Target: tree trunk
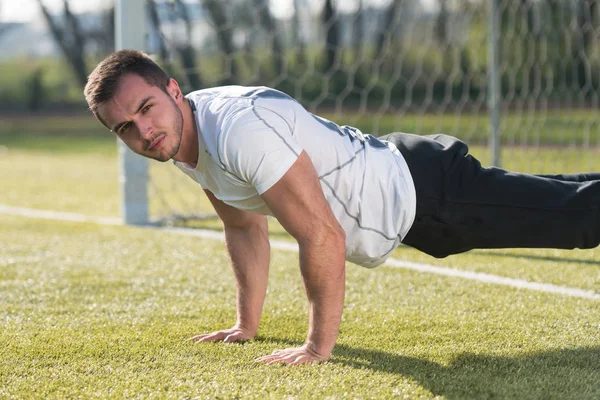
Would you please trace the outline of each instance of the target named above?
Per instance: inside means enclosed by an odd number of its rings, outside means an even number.
[[[105,17],[106,22],[105,26],[107,27],[105,33],[105,45],[104,47],[106,52],[110,52],[114,51],[115,47],[115,6],[113,5],[106,14]]]
[[[277,26],[270,13],[268,1],[264,0],[254,0],[255,5],[259,11],[260,23],[269,36],[271,43],[272,50],[273,72],[276,77],[281,76],[285,68],[285,59],[283,53],[283,48]]]
[[[580,10],[578,21],[578,28],[581,33],[582,45],[588,55],[594,51],[594,47],[599,26],[598,25],[598,0],[582,0]]]
[[[392,40],[396,27],[396,20],[401,4],[404,0],[392,0],[387,11],[385,13],[385,17],[384,22],[377,36],[376,49],[376,58],[378,59],[384,56],[384,52],[390,48]]]
[[[448,43],[447,38],[448,40],[448,17],[447,0],[438,0],[439,6],[439,11],[438,16],[436,20],[435,33],[435,37],[438,43],[443,46],[443,45]]]
[[[354,18],[352,43],[353,41],[353,48],[355,52],[355,63],[362,63],[364,60],[365,50],[364,41],[364,37],[365,33],[363,19],[363,0],[358,0],[357,10],[356,10]]]
[[[192,90],[197,90],[203,87],[199,72],[199,67],[197,66],[196,53],[191,43],[192,31],[191,23],[187,9],[184,3],[180,0],[175,0],[175,3],[179,11],[179,14],[183,20],[186,27],[186,42],[176,47],[179,54],[187,81]]]
[[[53,36],[71,67],[80,86],[84,87],[87,82],[87,69],[84,57],[85,51],[85,41],[77,20],[75,16],[71,13],[68,0],[63,0],[64,7],[65,27],[60,27],[52,17],[42,0],[37,0],[45,19]]]
[[[573,34],[572,56],[575,64],[573,73],[575,74],[578,87],[583,89],[586,85],[591,84],[590,79],[591,77],[587,67],[589,64],[590,55],[594,53],[596,34],[598,27],[597,20],[598,4],[597,0],[582,0],[579,5],[579,9],[577,15],[577,23],[576,30]]]
[[[338,21],[332,2],[332,0],[325,0],[325,3],[323,15],[323,23],[325,27],[326,35],[325,58],[324,72],[330,72],[334,69],[337,56],[340,49]]]
[[[218,43],[226,59],[225,61],[224,70],[229,72],[228,77],[223,78],[221,84],[234,84],[239,77],[238,74],[238,69],[236,61],[234,57],[233,32],[231,25],[227,20],[222,4],[219,0],[200,0],[208,12],[215,29]]]
[[[306,52],[305,53],[306,46],[303,39],[302,34],[302,26],[300,20],[300,11],[303,5],[306,6],[303,0],[293,0],[294,11],[293,22],[292,20],[293,28],[294,42],[296,50],[296,68],[301,74],[304,72],[304,68],[307,63]]]
[[[153,26],[157,34],[159,43],[159,57],[163,64],[166,65],[169,63],[169,56],[164,37],[162,33],[160,20],[157,9],[155,0],[147,0],[148,5],[149,9],[150,18],[150,22]]]

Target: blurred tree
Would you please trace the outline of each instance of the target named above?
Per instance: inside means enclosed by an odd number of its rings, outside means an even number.
[[[536,101],[540,88],[552,87],[552,95],[556,101],[564,101],[584,89],[590,94],[594,85],[600,85],[600,74],[598,70],[597,50],[599,29],[598,0],[547,0],[542,2],[533,0],[502,0],[501,5],[501,58],[503,62],[503,90],[513,96],[518,94],[522,100]]]
[[[233,18],[236,22],[236,27],[244,31],[244,41],[241,49],[242,61],[239,65],[247,68],[249,78],[245,79],[240,78],[238,81],[248,85],[255,85],[263,82],[268,73],[260,63],[260,58],[256,49],[258,45],[258,30],[256,26],[259,19],[258,12],[253,5],[252,0],[247,0],[239,1],[234,10],[235,14]]]
[[[334,8],[332,0],[325,0],[323,15],[323,24],[325,28],[325,32],[326,38],[325,42],[324,57],[325,62],[323,72],[331,72],[334,70],[337,59],[340,46],[339,21]]]
[[[38,3],[51,32],[68,62],[73,70],[76,79],[80,86],[84,87],[87,81],[87,68],[85,60],[85,39],[77,19],[71,12],[68,0],[63,0],[64,12],[63,17],[65,21],[61,24],[54,20],[52,16],[42,0],[37,0]]]
[[[223,70],[227,73],[220,83],[221,84],[231,84],[235,83],[239,76],[238,74],[239,70],[234,54],[233,31],[232,25],[228,20],[222,3],[218,0],[200,0],[205,9],[207,10],[217,36],[217,42],[225,58],[225,64]]]
[[[156,32],[158,37],[158,51],[161,62],[166,69],[172,69],[170,66],[169,53],[167,49],[165,36],[162,31],[160,18],[158,12],[156,2],[153,0],[147,0],[150,19],[150,23]],[[171,76],[172,74],[170,71],[169,73]]]
[[[439,10],[438,15],[436,20],[435,31],[435,37],[439,44],[443,45],[447,44],[448,34],[448,18],[449,14],[448,9],[448,0],[438,0]]]
[[[524,79],[523,86],[528,96],[535,95],[535,88],[540,86],[541,73],[539,65],[540,63],[540,54],[542,50],[539,45],[540,31],[538,27],[536,16],[537,12],[537,8],[531,0],[520,0],[520,15],[522,28],[521,29],[525,43],[524,50],[526,56],[524,57],[523,74]],[[534,101],[538,99],[529,99]]]
[[[439,9],[434,28],[434,37],[439,46],[443,61],[444,80],[448,80],[448,75],[452,73],[454,69],[456,57],[456,47],[453,39],[450,34],[449,27],[449,19],[448,0],[438,0]]]
[[[553,92],[561,98],[566,98],[565,92],[567,84],[566,78],[568,66],[568,38],[569,36],[567,27],[569,23],[567,21],[568,8],[563,0],[547,0],[543,6],[543,20],[541,24],[542,29],[541,34],[545,42],[550,44],[547,48],[546,74],[550,85],[553,85]]]
[[[391,1],[386,10],[384,10],[384,20],[378,32],[376,40],[376,53],[375,57],[379,59],[384,57],[386,52],[388,52],[391,47],[392,42],[397,29],[397,19],[401,6],[405,5],[405,0],[391,0]]]
[[[260,26],[265,30],[271,42],[272,53],[271,58],[273,63],[272,72],[276,77],[280,77],[285,68],[285,60],[283,52],[283,48],[280,35],[276,21],[272,17],[269,8],[268,0],[254,0],[254,5],[258,10],[260,22]]]
[[[451,11],[456,18],[474,12],[470,8],[468,2],[462,2],[454,3],[454,7],[450,9],[448,0],[438,0],[439,10],[436,20],[434,32],[434,36],[441,49],[443,60],[443,66],[444,74],[441,80],[451,85],[453,94],[460,95],[464,85],[469,83],[472,73],[470,57],[466,42],[461,42],[454,35],[458,35],[450,27],[450,23]],[[437,95],[443,96],[447,94],[447,85],[442,85],[439,89],[443,91]]]
[[[190,17],[186,5],[180,0],[174,0],[176,8],[181,18],[184,22],[186,30],[186,40],[180,44],[176,44],[176,48],[182,64],[186,78],[191,90],[197,90],[203,87],[199,72],[199,68],[197,65],[196,53],[191,41],[192,33],[192,27]]]
[[[357,7],[354,15],[354,19],[352,27],[353,29],[352,43],[352,47],[355,52],[355,64],[364,61],[365,49],[365,35],[363,10],[363,0],[358,0]]]
[[[363,0],[357,0],[356,9],[353,18],[351,28],[352,37],[351,38],[351,50],[354,54],[353,61],[349,69],[350,75],[348,78],[351,92],[348,96],[348,101],[357,101],[351,97],[359,93],[368,85],[369,77],[369,68],[365,68],[366,62],[366,45],[367,41],[365,37],[365,10]]]
[[[473,98],[477,98],[487,85],[486,72],[479,69],[472,61],[473,51],[470,47],[468,35],[460,47],[459,52],[458,68],[460,72],[460,84],[458,98],[466,92]],[[472,27],[478,26],[481,22],[481,18],[485,15],[487,16],[485,3],[475,3],[464,1],[459,1],[457,5],[457,13],[460,15],[469,15]]]
[[[86,41],[96,43],[99,53],[103,54],[107,54],[115,50],[115,8],[112,4],[106,11],[102,12],[101,17],[102,21],[98,27],[94,29],[89,29],[84,32],[84,36],[86,37]]]
[[[293,0],[294,14],[293,12],[292,27],[293,42],[296,50],[296,62],[297,70],[304,73],[304,68],[307,62],[306,53],[306,43],[305,43],[302,31],[302,24],[300,16],[301,10],[306,7],[305,0]]]
[[[579,22],[583,35],[583,44],[587,52],[590,54],[594,51],[598,43],[598,35],[600,35],[600,14],[599,16],[600,8],[600,0],[583,0],[581,3],[581,14]]]
[[[169,20],[176,20],[180,18],[184,21],[185,29],[185,38],[182,43],[176,42],[171,46],[167,45],[166,38],[162,30],[162,23],[157,6],[157,3],[153,0],[147,0],[150,22],[158,37],[158,52],[162,66],[169,75],[180,81],[178,74],[172,64],[170,54],[168,48],[173,49],[180,59],[185,81],[180,82],[184,85],[184,90],[197,90],[203,87],[197,62],[196,53],[191,43],[192,33],[192,29],[191,22],[187,8],[181,1],[177,0],[172,1],[169,8],[170,14]]]
[[[536,27],[536,9],[532,0],[498,0],[500,11],[500,29],[501,33],[499,38],[500,58],[503,62],[502,73],[502,89],[511,96],[518,95],[527,96],[532,90],[539,78],[538,55],[540,51],[539,31]],[[556,35],[562,34],[556,29]],[[556,41],[560,42],[560,37],[556,37]],[[550,43],[559,44],[549,39]],[[547,0],[550,4],[555,0]],[[555,26],[549,29],[554,30]],[[558,2],[563,0],[556,0]]]
[[[44,88],[43,79],[44,72],[42,67],[37,67],[33,72],[27,81],[26,87],[27,91],[28,98],[27,105],[29,111],[35,112],[40,110],[42,106],[45,101],[45,92]]]
[[[590,84],[598,84],[598,74],[593,67],[593,55],[597,47],[598,43],[599,26],[598,21],[598,0],[579,0],[577,6],[576,28],[573,33],[572,56],[574,61],[573,70],[579,88],[584,88],[591,89]]]

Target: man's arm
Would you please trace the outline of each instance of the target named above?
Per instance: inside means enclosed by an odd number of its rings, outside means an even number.
[[[269,264],[270,260],[270,247],[268,237],[268,229],[266,217],[234,208],[217,199],[210,191],[205,190],[207,195],[223,223],[227,246],[237,283],[236,297],[237,307],[237,321],[233,328],[206,334],[197,335],[189,339],[199,342],[222,340],[226,342],[233,342],[239,340],[246,340],[254,337],[257,331],[267,288]]]
[[[306,342],[302,347],[276,351],[271,355],[259,358],[259,361],[295,364],[327,360],[336,342],[343,309],[345,282],[345,234],[331,210],[323,194],[317,174],[311,161],[304,151],[298,159],[281,179],[261,196],[284,228],[298,241],[300,252],[300,266],[309,303],[309,327]]]

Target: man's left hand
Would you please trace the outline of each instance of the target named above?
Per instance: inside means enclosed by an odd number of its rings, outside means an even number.
[[[257,362],[263,362],[267,364],[271,364],[281,362],[290,365],[295,365],[327,361],[329,357],[323,356],[310,349],[310,347],[306,344],[300,347],[274,351],[271,355],[261,357],[255,360]]]

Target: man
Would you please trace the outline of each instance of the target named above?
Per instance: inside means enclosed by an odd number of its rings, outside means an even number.
[[[345,279],[345,260],[370,268],[381,264],[401,242],[439,258],[477,248],[525,247],[592,248],[600,243],[600,174],[543,176],[517,174],[494,168],[483,169],[462,141],[443,135],[425,137],[396,133],[377,139],[349,126],[340,126],[311,114],[292,98],[270,88],[220,87],[193,92],[184,97],[178,85],[143,53],[126,49],[109,55],[90,75],[84,92],[92,113],[136,153],[164,162],[169,160],[202,186],[223,223],[228,250],[237,282],[237,322],[231,329],[195,336],[190,340],[233,342],[252,338],[257,331],[267,287],[269,250],[266,215],[273,215],[299,243],[300,266],[309,303],[309,330],[304,346],[280,350],[258,360],[294,364],[327,360],[335,344],[342,313]]]

